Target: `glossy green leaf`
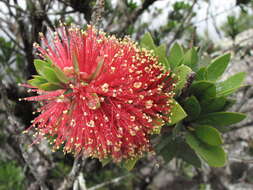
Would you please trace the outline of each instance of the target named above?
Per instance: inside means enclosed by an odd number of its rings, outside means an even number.
[[[245,119],[246,115],[241,113],[231,112],[214,112],[216,113],[212,113],[206,114],[198,118],[199,119],[195,122],[201,124],[211,125],[216,127],[217,126],[229,126],[229,125],[237,123]]]
[[[213,82],[205,81],[198,81],[194,83],[193,83],[190,89],[190,93],[196,96],[199,100],[204,101],[202,100],[206,101],[208,99],[212,98],[216,96],[216,88],[214,83]]]
[[[163,147],[159,153],[159,156],[160,154],[163,158],[165,162],[169,162],[175,157],[176,153],[177,146],[176,148],[175,144],[174,139],[173,141],[171,137],[166,143],[166,146]]]
[[[53,64],[50,58],[47,58],[47,60],[50,64],[56,75],[59,80],[63,83],[67,83],[69,80],[68,78],[64,73],[57,65]]]
[[[34,65],[36,70],[39,75],[44,76],[44,67],[47,67],[45,66],[50,67],[51,65],[51,64],[45,61],[39,59],[35,59],[34,61]]]
[[[45,66],[43,70],[43,73],[45,77],[49,82],[54,83],[59,83],[61,82],[58,78],[56,74],[52,68]]]
[[[164,44],[162,44],[157,47],[156,48],[155,52],[159,54],[158,56],[161,57],[166,57],[167,52],[166,51],[166,45]]]
[[[160,141],[159,143],[155,145],[155,149],[157,153],[160,153],[164,147],[166,147],[168,143],[172,141],[172,137],[173,138],[171,134],[162,134],[160,137]]]
[[[202,80],[206,80],[207,79],[206,75],[207,71],[207,68],[205,67],[203,67],[199,69],[196,74],[195,79],[195,80],[199,80],[197,81]]]
[[[176,152],[177,157],[180,158],[186,162],[198,168],[202,167],[201,166],[201,161],[197,155],[188,144],[183,141],[182,141],[178,143],[176,147],[177,147]]]
[[[168,56],[169,63],[172,69],[173,69],[178,66],[180,62],[183,58],[184,54],[183,48],[177,43],[174,43],[174,44],[170,50],[169,57]]]
[[[227,159],[227,155],[226,154],[221,146],[212,146],[202,142],[200,140],[190,133],[187,133],[186,137],[186,141],[192,149],[206,161],[210,166],[217,167],[223,167],[226,163]]]
[[[128,171],[132,170],[139,159],[140,158],[131,158],[133,159],[129,159],[123,162],[123,167],[127,169]]]
[[[175,88],[175,90],[176,94],[180,94],[181,91],[185,86],[187,82],[188,77],[191,73],[192,71],[190,67],[189,69],[189,67],[185,65],[182,65],[180,66],[176,68],[175,67],[174,73],[176,74],[177,78],[177,84]]]
[[[228,65],[230,60],[230,55],[231,57],[230,53],[223,55],[217,58],[208,66],[207,71],[207,80],[215,81],[220,78],[226,69]]]
[[[38,87],[43,84],[49,82],[47,80],[42,77],[38,75],[33,76],[34,78],[30,80],[28,80],[28,83],[33,86],[36,87]]]
[[[213,98],[202,102],[201,107],[203,108],[202,111],[204,113],[208,113],[222,111],[224,110],[227,100],[225,97],[216,97],[218,98]]]
[[[201,107],[199,102],[196,98],[195,96],[192,96],[188,98],[183,102],[183,107],[187,114],[190,118],[190,119],[194,119],[198,117],[201,111]]]
[[[222,144],[223,143],[222,138],[220,133],[217,129],[212,127],[208,125],[203,125],[193,128],[195,129],[195,133],[198,138],[204,142],[210,145],[217,146]]]
[[[182,61],[181,64],[189,66],[192,70],[196,71],[197,67],[198,60],[198,56],[197,52],[195,48],[190,48],[192,49],[188,50],[184,56]]]
[[[166,69],[169,69],[169,65],[166,54],[166,46],[163,44],[155,48],[155,53],[157,57],[158,55],[159,62],[163,64],[161,65],[164,65]]]
[[[55,73],[60,81],[64,83],[66,83],[70,80],[68,78],[61,69],[56,66],[51,67],[54,69]]]
[[[186,117],[187,115],[183,108],[174,100],[171,111],[171,123],[170,121],[169,125],[173,125],[177,123]]]
[[[40,84],[39,89],[41,89],[47,91],[52,91],[60,89],[61,89],[63,88],[59,85],[50,83],[46,83],[41,85]]]
[[[142,38],[141,37],[140,43],[141,47],[151,50],[154,50],[156,47],[154,43],[153,39],[150,33],[148,31],[147,34],[146,32]]]
[[[246,74],[247,73],[241,72],[230,77],[226,80],[217,84],[217,96],[227,96],[233,93],[239,88],[240,88],[245,78]]]

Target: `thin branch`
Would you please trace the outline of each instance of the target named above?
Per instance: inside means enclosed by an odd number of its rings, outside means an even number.
[[[128,15],[125,14],[127,13],[123,13],[123,14],[125,17],[123,20],[120,16],[119,21],[120,19],[119,23],[117,23],[118,26],[116,30],[115,31],[111,31],[113,27],[114,28],[115,27],[113,22],[111,22],[111,24],[106,27],[106,31],[109,31],[115,33],[120,34],[124,33],[129,26],[129,25],[133,24],[132,25],[138,20],[139,16],[143,14],[143,12],[149,8],[153,3],[157,1],[158,0],[145,0],[140,8],[137,9],[130,14]]]
[[[178,30],[174,33],[174,35],[170,41],[169,41],[167,46],[168,48],[169,50],[169,48],[174,42],[184,29],[188,27],[189,26],[185,26],[185,22],[186,24],[188,20],[192,18],[193,13],[193,9],[197,2],[197,0],[194,0],[187,14],[181,22],[179,28],[178,26]]]
[[[104,12],[104,4],[105,4],[104,0],[97,0],[92,12],[93,12],[91,18],[91,24],[95,26],[98,30],[100,27],[101,23],[101,19]]]
[[[48,189],[45,183],[44,178],[45,175],[41,174],[36,167],[34,167],[35,164],[38,168],[38,164],[36,161],[36,165],[33,161],[35,160],[32,160],[31,155],[35,153],[34,149],[32,149],[32,153],[27,151],[24,146],[24,144],[27,144],[29,140],[29,138],[19,137],[19,144],[17,144],[17,150],[14,150],[21,154],[25,162],[29,168],[31,172],[31,173],[36,180],[40,186],[41,190],[48,190]],[[11,130],[7,127],[5,128],[8,132],[10,135],[14,133],[15,135],[17,129],[24,129],[24,127],[19,120],[15,117],[14,112],[9,102],[7,95],[6,89],[1,80],[0,83],[0,90],[2,102],[4,104],[6,112],[8,116],[7,118],[10,124],[10,126],[12,126]],[[40,162],[40,163],[39,167],[42,163],[42,165],[48,161],[42,160],[46,162]],[[37,149],[37,153],[40,154],[40,151],[39,153]],[[45,170],[43,171],[46,171],[46,167],[44,168]],[[40,156],[40,161],[42,161],[41,158]],[[16,141],[15,137],[14,140]]]
[[[4,29],[6,28],[0,23],[0,30],[8,37],[10,41],[14,44],[21,50],[24,52],[24,48],[9,34],[11,33]],[[4,20],[0,18],[0,21],[2,21]],[[16,50],[15,51],[18,53]]]
[[[72,187],[75,181],[78,176],[78,175],[84,166],[86,161],[86,159],[81,157],[76,157],[75,159],[71,170],[67,177],[66,177],[60,186],[59,190],[66,190]]]
[[[241,112],[242,107],[246,104],[248,99],[253,95],[253,87],[247,87],[249,88],[245,88],[243,92],[243,95],[239,103],[237,103],[235,110],[237,112]]]
[[[253,121],[250,121],[246,123],[239,126],[231,127],[229,131],[227,132],[230,132],[244,128],[253,127]]]
[[[66,11],[62,12],[64,11],[57,12],[53,12],[46,14],[49,15],[65,15],[69,14],[76,13],[76,10],[69,10],[71,11]]]
[[[96,190],[101,188],[110,184],[116,184],[120,182],[122,180],[128,177],[129,177],[129,175],[125,175],[125,176],[118,177],[113,179],[100,184],[94,186],[90,188],[87,189],[90,190]]]

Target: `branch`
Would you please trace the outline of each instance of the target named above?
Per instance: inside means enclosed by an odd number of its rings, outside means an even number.
[[[124,176],[118,177],[113,179],[100,184],[94,186],[90,188],[87,189],[90,190],[96,190],[101,188],[105,186],[110,184],[114,184],[118,183],[122,180],[129,176],[130,175],[126,175]]]
[[[230,130],[227,132],[231,132],[239,129],[251,127],[253,126],[253,120],[252,120],[248,122],[239,126],[230,127]]]
[[[155,2],[158,0],[145,0],[140,8],[134,11],[130,14],[128,15],[125,13],[122,14],[126,16],[125,17],[123,20],[122,18],[119,18],[120,21],[117,24],[118,27],[113,31],[110,31],[115,27],[115,23],[114,25],[112,21],[106,28],[106,32],[107,31],[113,32],[119,34],[124,33],[129,26],[129,25],[134,24],[142,13],[147,9]],[[125,19],[124,23],[123,21]]]
[[[91,3],[92,5],[91,1],[86,0],[88,1],[72,0],[67,0],[69,1],[63,0],[58,0],[62,3],[67,6],[69,6],[76,12],[83,13],[84,15],[84,17],[88,24],[91,20],[92,8]]]
[[[78,175],[84,166],[86,161],[86,159],[80,157],[76,157],[75,159],[71,170],[67,177],[66,177],[60,186],[59,190],[67,190],[72,187],[75,181],[78,176]]]
[[[29,151],[27,151],[27,149],[24,145],[32,144],[31,143],[30,138],[26,138],[22,136],[17,135],[17,131],[18,129],[22,129],[22,131],[25,127],[20,123],[14,114],[14,113],[13,109],[9,102],[6,89],[1,80],[0,82],[0,88],[1,98],[4,108],[6,111],[8,120],[10,125],[6,126],[6,132],[7,130],[10,135],[12,141],[13,140],[15,151],[19,153],[24,160],[26,165],[29,167],[31,173],[36,180],[40,186],[41,190],[48,190],[48,189],[45,183],[45,179],[47,175],[48,167],[50,163],[43,157],[40,156],[41,152],[42,151],[38,151],[38,147],[34,146],[31,146]]]
[[[242,108],[247,102],[253,94],[253,87],[245,87],[247,88],[243,89],[243,95],[240,101],[236,106],[235,111],[237,112],[241,112]]]
[[[177,38],[186,27],[187,29],[187,26],[185,26],[185,23],[190,19],[193,12],[193,9],[197,2],[197,0],[194,0],[191,7],[190,8],[187,15],[185,17],[181,22],[179,28],[178,26],[178,30],[174,33],[174,36],[173,36],[171,41],[169,43],[168,41],[167,49],[169,49],[169,48],[172,44]]]
[[[95,26],[98,30],[100,28],[101,20],[102,16],[104,12],[104,2],[105,4],[104,0],[97,0],[95,5],[93,9],[93,12],[91,18],[91,24]]]

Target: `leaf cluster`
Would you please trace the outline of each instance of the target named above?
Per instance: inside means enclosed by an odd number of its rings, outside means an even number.
[[[169,128],[170,132],[164,133],[159,136],[160,140],[155,149],[159,155],[163,156],[164,160],[168,162],[175,157],[195,166],[198,167],[204,162],[213,167],[220,167],[225,165],[227,160],[227,156],[223,148],[223,143],[222,134],[230,129],[227,126],[240,122],[246,117],[245,114],[226,111],[236,102],[228,97],[235,92],[241,87],[245,77],[245,73],[241,72],[233,75],[225,80],[221,80],[223,74],[229,64],[231,55],[227,53],[212,60],[210,64],[204,67],[200,63],[199,49],[195,47],[185,49],[176,42],[171,48],[167,57],[166,53],[165,45],[156,46],[150,34],[146,33],[141,40],[141,46],[154,51],[160,62],[167,69],[172,71],[177,76],[177,85],[175,89],[176,96],[174,101],[174,105],[172,109],[171,123],[166,124],[165,128]]]
[[[35,59],[34,62],[35,67],[37,72],[39,75],[34,75],[32,79],[28,81],[29,84],[42,90],[49,91],[61,89],[65,83],[67,83],[69,79],[65,76],[64,72],[54,64],[52,63],[50,59],[48,59],[45,61],[39,59]]]

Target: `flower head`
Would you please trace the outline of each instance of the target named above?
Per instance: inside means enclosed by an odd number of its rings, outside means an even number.
[[[43,60],[39,60],[35,61],[35,65],[40,75],[31,80],[29,85],[25,85],[39,94],[36,96],[24,98],[29,101],[37,101],[43,103],[39,110],[40,114],[34,119],[32,126],[38,130],[38,138],[45,136],[49,136],[54,138],[54,147],[59,148],[62,144],[65,152],[71,152],[75,154],[81,154],[101,159],[112,158],[115,162],[143,155],[143,153],[151,151],[150,135],[156,132],[164,123],[169,121],[169,117],[171,108],[171,100],[173,96],[173,78],[169,72],[164,70],[163,66],[158,63],[158,59],[151,51],[138,47],[138,45],[127,37],[119,40],[89,26],[85,32],[76,27],[67,28],[61,27],[55,32],[51,41],[47,41],[47,39],[41,34],[43,45],[34,44]]]

